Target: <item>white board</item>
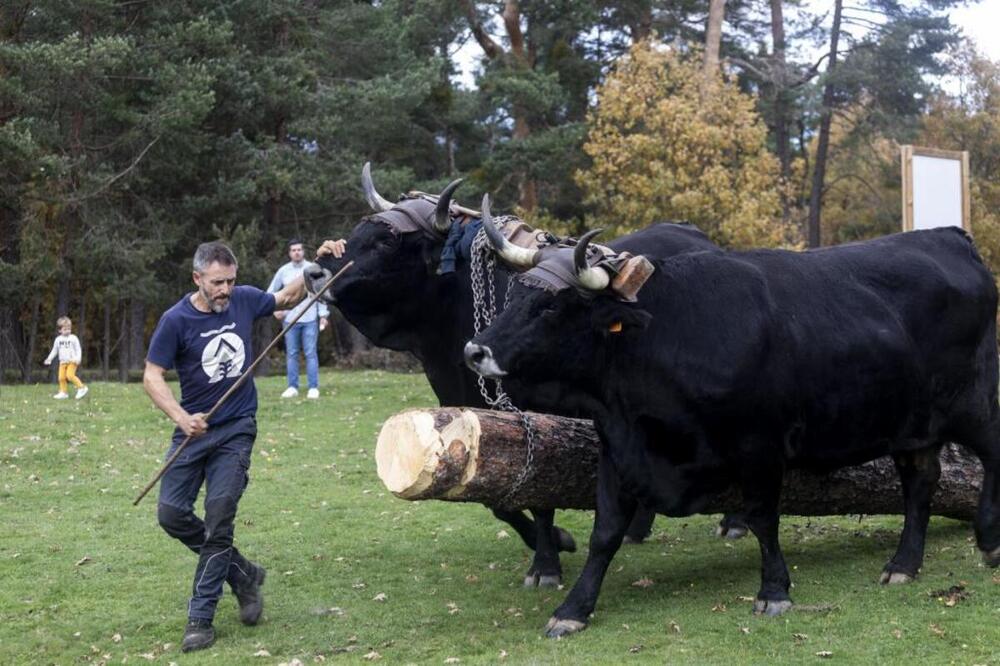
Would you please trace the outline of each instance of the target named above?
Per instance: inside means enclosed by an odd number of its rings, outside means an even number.
[[[902,146],[903,206],[903,230],[927,229],[948,226],[958,226],[971,231],[969,223],[968,153],[910,146]]]
[[[912,159],[913,179],[913,229],[926,229],[945,226],[962,226],[962,172],[960,160],[926,156],[915,154]]]

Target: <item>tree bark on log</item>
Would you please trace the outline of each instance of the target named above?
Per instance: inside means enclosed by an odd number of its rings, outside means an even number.
[[[518,414],[477,409],[449,407],[406,411],[387,419],[379,434],[376,449],[378,475],[388,489],[399,498],[410,500],[434,499],[477,503],[509,509],[595,508],[599,439],[590,421],[526,412],[533,434],[532,460],[522,484],[516,485],[525,467],[527,448],[523,423]],[[887,457],[824,474],[794,469],[785,474],[780,511],[785,514],[807,516],[858,514],[903,514],[901,486],[891,458]],[[932,514],[969,521],[975,516],[983,470],[977,458],[951,443],[941,453],[941,477],[932,504]],[[711,499],[701,513],[740,512],[742,503],[739,490],[734,488]]]

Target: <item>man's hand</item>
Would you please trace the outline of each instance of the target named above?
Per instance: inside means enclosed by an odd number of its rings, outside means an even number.
[[[275,318],[279,320],[279,321],[283,321],[288,311],[286,310],[276,310],[273,314]]]
[[[204,413],[188,414],[185,412],[184,416],[177,420],[177,424],[187,436],[198,437],[208,430],[208,425],[204,418]]]
[[[47,366],[48,366],[51,364],[51,360],[45,360],[47,361],[43,361],[43,364]]]
[[[328,324],[328,319],[325,317],[321,317],[319,323],[319,329],[321,332],[327,328]]]
[[[317,250],[317,258],[324,256],[331,255],[338,259],[342,257],[346,250],[346,241],[342,239],[336,240],[325,240]]]

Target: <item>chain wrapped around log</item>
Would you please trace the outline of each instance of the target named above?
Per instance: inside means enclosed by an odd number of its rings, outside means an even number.
[[[433,499],[477,503],[509,509],[595,508],[599,441],[591,421],[526,412],[535,433],[533,463],[522,486],[509,498],[507,494],[523,468],[527,452],[523,424],[518,414],[478,409],[449,407],[405,411],[386,420],[377,439],[376,456],[378,475],[388,489],[398,497],[409,500]],[[785,474],[780,511],[785,514],[808,516],[858,514],[903,514],[901,485],[891,458],[884,458],[824,474],[794,469]],[[941,450],[941,479],[932,504],[932,514],[963,520],[974,519],[982,477],[980,461],[952,443]],[[734,488],[712,499],[702,513],[740,511],[740,492]]]

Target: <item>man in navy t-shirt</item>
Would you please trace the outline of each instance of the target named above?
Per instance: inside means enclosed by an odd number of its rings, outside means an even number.
[[[233,545],[234,522],[239,501],[246,487],[256,429],[257,396],[253,379],[246,381],[207,422],[204,416],[252,363],[251,330],[255,319],[270,316],[276,308],[289,308],[306,294],[301,278],[273,295],[250,286],[236,286],[237,262],[230,248],[219,242],[201,244],[195,253],[193,278],[198,290],[185,296],[162,315],[149,345],[144,376],[144,388],[155,404],[177,424],[168,457],[188,434],[194,438],[162,478],[158,506],[158,520],[163,529],[199,555],[182,646],[183,652],[205,648],[214,642],[213,618],[226,581],[239,601],[241,622],[252,626],[260,620],[263,602],[260,590],[266,573],[263,567],[246,559]],[[176,369],[180,382],[182,400],[178,403],[164,378],[165,370]],[[203,480],[206,485],[203,520],[194,514],[193,507]]]

